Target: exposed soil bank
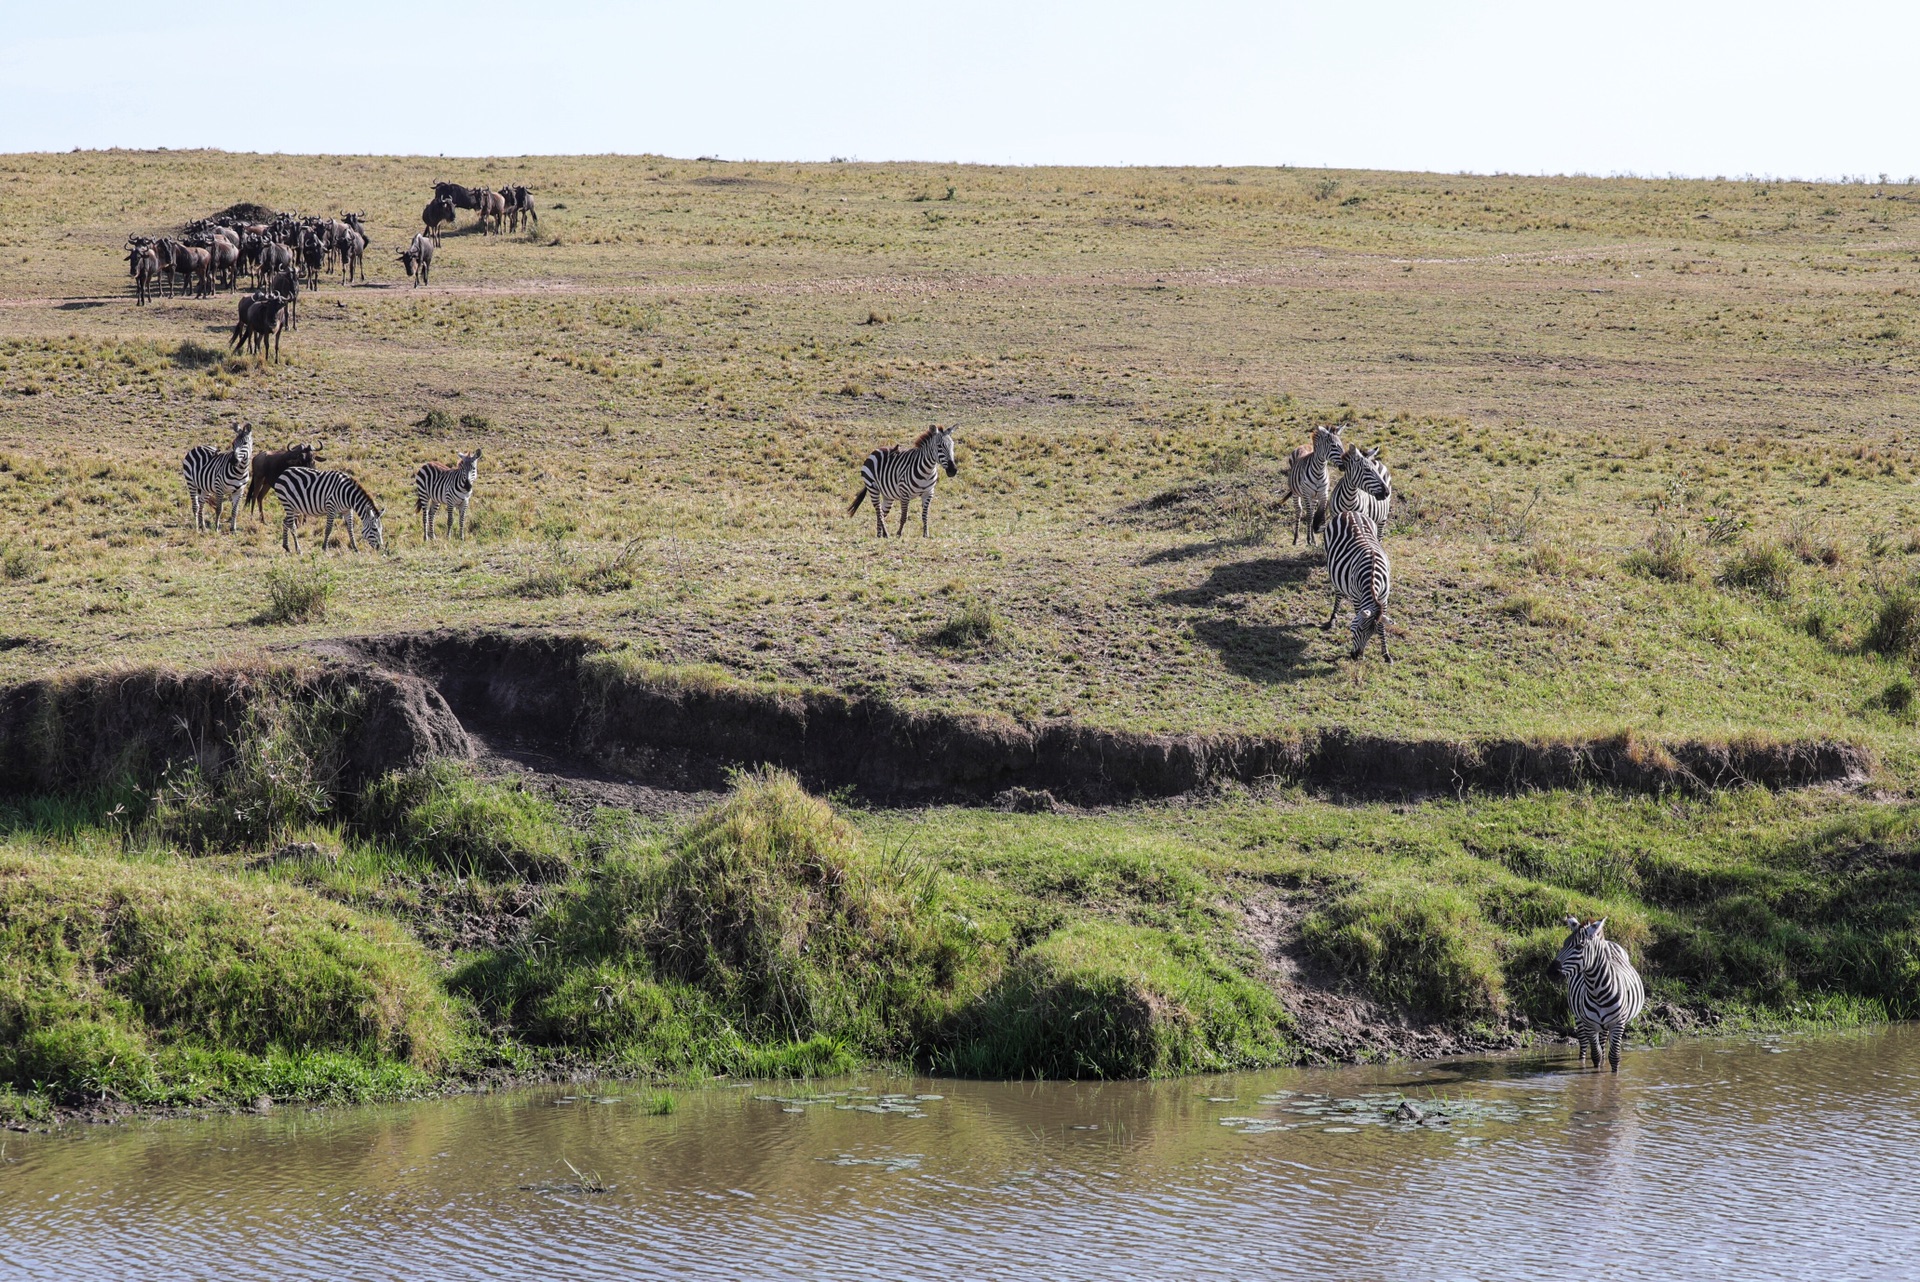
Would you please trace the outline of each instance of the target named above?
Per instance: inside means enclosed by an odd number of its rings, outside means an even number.
[[[325,642],[312,648],[319,653],[429,680],[464,724],[676,789],[721,787],[728,767],[766,762],[791,770],[816,790],[851,789],[872,801],[899,802],[1002,800],[1002,805],[1099,804],[1181,795],[1225,782],[1252,783],[1276,779],[1360,794],[1424,794],[1594,785],[1644,791],[1701,791],[1730,786],[1791,787],[1862,776],[1872,763],[1861,746],[1832,741],[1651,742],[1628,735],[1569,741],[1391,739],[1333,728],[1288,735],[1147,735],[1058,721],[1028,724],[1004,717],[904,710],[884,700],[817,689],[759,686],[627,661],[593,639],[538,633],[441,631]]]
[[[1044,809],[1055,803],[1094,805],[1181,795],[1221,784],[1279,780],[1360,795],[1414,795],[1594,785],[1628,790],[1700,792],[1739,784],[1780,788],[1861,777],[1872,765],[1863,747],[1829,740],[1656,743],[1628,735],[1565,741],[1392,739],[1334,728],[1271,736],[1139,734],[1060,721],[1029,723],[998,716],[905,710],[883,699],[816,689],[759,685],[637,662],[591,638],[534,632],[438,631],[318,642],[283,664],[186,672],[157,668],[109,669],[49,677],[0,690],[0,789],[27,793],[153,777],[168,762],[216,768],[257,700],[268,694],[337,711],[344,787],[436,757],[472,758],[475,735],[679,792],[719,789],[733,766],[770,763],[792,771],[814,790],[850,789],[870,801],[899,804],[949,801]]]

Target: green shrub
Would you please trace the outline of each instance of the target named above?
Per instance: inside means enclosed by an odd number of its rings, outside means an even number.
[[[1865,649],[1893,658],[1910,661],[1920,654],[1920,592],[1910,585],[1901,585],[1883,592],[1863,642]]]
[[[71,1100],[117,1097],[139,1102],[251,1098],[262,1092],[313,1099],[340,1073],[316,1070],[316,1054],[388,1081],[417,1079],[445,1059],[456,1028],[430,956],[400,929],[292,887],[204,873],[183,864],[132,864],[90,857],[0,849],[0,1081]]]
[[[268,606],[261,619],[268,624],[304,623],[323,619],[336,588],[336,580],[332,570],[317,559],[283,562],[269,569],[264,577],[268,592]]]
[[[356,818],[371,834],[403,851],[459,874],[496,878],[547,880],[565,876],[574,863],[574,839],[549,801],[511,787],[477,781],[456,763],[440,760],[416,771],[392,773],[363,791]]]
[[[1685,582],[1693,579],[1696,572],[1692,553],[1682,532],[1664,523],[1650,535],[1646,546],[1629,554],[1626,560],[1627,568],[1632,572],[1667,582]]]
[[[451,435],[456,425],[454,418],[443,409],[433,408],[426,412],[422,419],[417,421],[414,426],[424,435]]]
[[[362,696],[357,690],[333,701],[308,691],[303,699],[264,697],[254,700],[233,740],[233,755],[211,772],[198,765],[168,769],[148,799],[141,833],[151,841],[180,844],[197,851],[266,845],[282,839],[290,830],[330,814],[343,765],[342,754]]]
[[[1753,591],[1776,600],[1783,600],[1790,594],[1794,560],[1785,549],[1775,543],[1762,542],[1749,544],[1724,563],[1718,578],[1722,585],[1731,588]]]
[[[1376,999],[1424,1016],[1442,1019],[1494,1019],[1504,1014],[1506,1003],[1502,973],[1483,914],[1462,892],[1452,888],[1374,881],[1339,896],[1307,916],[1302,925],[1303,939],[1312,956],[1355,982]]]
[[[1903,715],[1912,708],[1914,701],[1914,687],[1912,681],[1905,677],[1897,677],[1885,687],[1876,700],[1883,709],[1896,715]]]
[[[1000,638],[1002,627],[999,618],[985,602],[970,598],[962,602],[958,610],[947,622],[923,635],[923,643],[931,647],[960,650],[982,649],[992,645]]]

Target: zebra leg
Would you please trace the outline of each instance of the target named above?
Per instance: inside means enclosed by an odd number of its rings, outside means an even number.
[[[432,541],[433,535],[433,524],[432,505],[424,502],[421,506],[421,511],[423,522],[423,541]]]
[[[330,538],[335,519],[332,513],[328,513],[326,517],[326,523],[323,537],[322,552],[330,549]]]
[[[910,515],[911,494],[901,500],[901,516],[896,535],[904,537],[904,530]]]
[[[296,517],[289,511],[283,518],[283,536],[282,540],[283,550],[298,555],[298,545],[296,525]]]
[[[1393,660],[1388,648],[1387,633],[1387,619],[1383,609],[1376,618],[1376,628],[1384,661],[1390,665]]]
[[[1342,600],[1340,594],[1336,592],[1333,598],[1333,604],[1328,617],[1320,626],[1323,632],[1330,631]]]
[[[1624,1032],[1624,1026],[1615,1026],[1608,1029],[1609,1053],[1609,1059],[1611,1071],[1617,1074],[1619,1068],[1620,1050],[1620,1045]]]
[[[464,542],[465,528],[469,504],[463,502],[459,508],[459,538]],[[450,511],[449,516],[449,531],[451,534],[452,520],[452,515]]]
[[[922,515],[923,537],[929,536],[928,515],[930,507],[931,490],[922,497]]]
[[[341,521],[345,531],[350,551],[357,552],[357,544],[355,540],[355,517],[353,511],[349,509],[341,515]]]
[[[883,538],[889,537],[886,525],[886,513],[890,510],[891,502],[882,498],[877,491],[873,493],[873,505],[876,517],[877,534]]]

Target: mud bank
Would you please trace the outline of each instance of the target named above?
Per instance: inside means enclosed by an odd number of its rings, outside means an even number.
[[[1640,791],[1702,791],[1731,786],[1792,787],[1862,776],[1872,764],[1864,748],[1836,741],[1652,742],[1629,735],[1551,742],[1394,739],[1331,728],[1278,736],[1137,734],[1062,721],[1028,723],[998,716],[912,711],[879,699],[817,689],[754,685],[632,661],[589,638],[533,633],[445,631],[331,641],[312,649],[375,673],[398,673],[430,682],[462,722],[483,734],[506,735],[550,753],[576,756],[663,787],[719,788],[731,766],[767,762],[791,770],[816,790],[848,789],[879,802],[970,802],[1102,804],[1181,795],[1221,784],[1279,780],[1364,795],[1412,795],[1593,785]]]
[[[1580,786],[1697,793],[1730,786],[1792,787],[1863,777],[1872,764],[1866,749],[1837,740],[1655,743],[1629,734],[1562,741],[1394,739],[1334,727],[1282,735],[1139,734],[1063,721],[1028,723],[1001,716],[908,710],[883,699],[810,688],[756,684],[646,663],[588,637],[509,631],[437,631],[323,641],[262,666],[189,672],[143,667],[59,675],[0,690],[0,788],[35,792],[151,775],[167,762],[214,765],[261,696],[283,697],[337,709],[345,786],[435,757],[475,755],[474,735],[671,790],[719,789],[734,766],[768,763],[790,770],[816,791],[847,789],[877,804],[990,803],[1034,809],[1173,797],[1229,783],[1289,782],[1356,796],[1413,796]]]

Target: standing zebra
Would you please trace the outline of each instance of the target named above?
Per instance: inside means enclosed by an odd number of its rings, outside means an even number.
[[[862,489],[854,496],[846,512],[851,517],[866,498],[872,497],[878,535],[887,537],[886,516],[894,500],[903,505],[898,532],[902,536],[910,513],[911,500],[917,496],[921,500],[923,536],[928,534],[928,512],[939,469],[943,467],[950,478],[958,474],[953,440],[956,429],[931,426],[910,446],[882,447],[871,452],[861,468]]]
[[[1323,507],[1314,520],[1322,535],[1333,598],[1332,610],[1321,630],[1330,630],[1342,599],[1354,603],[1351,658],[1360,659],[1370,635],[1377,632],[1384,661],[1393,662],[1388,647],[1386,609],[1391,589],[1391,569],[1376,523],[1362,510],[1333,512]],[[1342,489],[1351,481],[1361,494],[1383,503],[1391,496],[1384,473],[1372,457],[1358,449],[1344,449],[1338,460],[1343,470]]]
[[[1620,1045],[1626,1026],[1646,1007],[1644,985],[1623,947],[1602,937],[1606,918],[1584,923],[1570,914],[1563,921],[1572,930],[1549,967],[1551,973],[1564,980],[1580,1046],[1580,1061],[1583,1067],[1590,1047],[1595,1068],[1599,1068],[1602,1033],[1606,1036],[1611,1070],[1618,1073]]]
[[[1281,502],[1292,504],[1295,513],[1293,543],[1299,544],[1301,517],[1305,516],[1309,523],[1308,542],[1310,547],[1316,527],[1311,523],[1326,506],[1329,496],[1328,462],[1339,458],[1344,448],[1340,439],[1344,424],[1316,427],[1310,444],[1295,449],[1289,457],[1287,468],[1287,487]]]
[[[464,539],[464,528],[477,474],[477,463],[483,453],[480,447],[462,456],[452,468],[429,462],[424,464],[415,472],[414,483],[417,510],[422,514],[424,539],[432,541],[436,506],[445,506],[448,538],[453,536],[455,509],[459,514],[460,537]]]
[[[283,472],[273,483],[272,490],[284,509],[282,548],[299,553],[297,522],[303,517],[326,517],[322,548],[328,547],[334,522],[339,519],[346,531],[350,548],[357,550],[354,534],[354,518],[357,513],[367,541],[374,550],[383,550],[381,513],[366,490],[351,475],[338,471],[319,471],[311,468],[293,467]]]
[[[236,433],[229,451],[221,451],[206,445],[193,446],[185,456],[182,471],[189,495],[197,532],[204,530],[205,505],[211,499],[213,506],[213,530],[218,533],[222,504],[231,501],[229,533],[237,533],[237,518],[241,491],[248,479],[253,449],[253,430],[250,423],[243,423]]]
[[[1356,512],[1368,517],[1383,535],[1386,530],[1391,503],[1391,479],[1387,466],[1380,457],[1380,447],[1361,451],[1371,469],[1345,468],[1345,448],[1341,452],[1340,459],[1343,469],[1342,479],[1332,490],[1327,501],[1326,511],[1331,515],[1346,512]],[[1377,495],[1361,478],[1377,474],[1379,489]]]

